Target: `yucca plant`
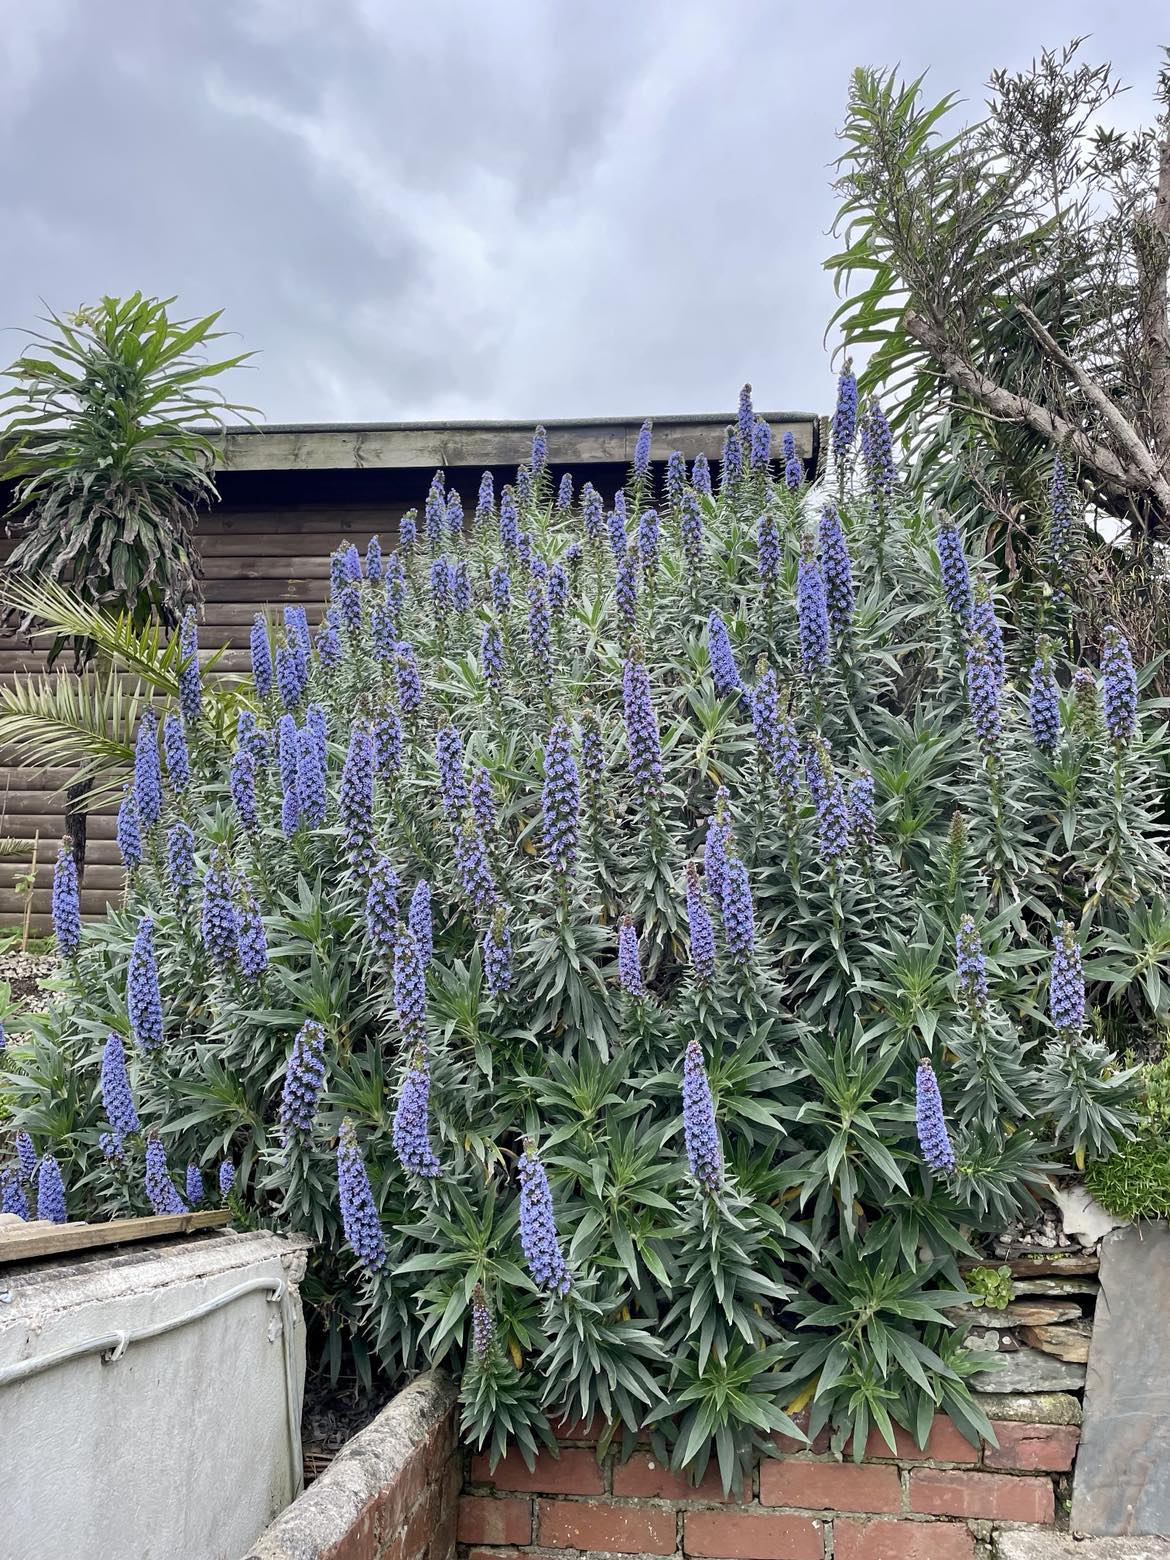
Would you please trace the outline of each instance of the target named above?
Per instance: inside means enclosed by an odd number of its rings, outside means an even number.
[[[248,359],[247,352],[210,362],[202,354],[225,334],[215,329],[219,312],[194,320],[174,320],[167,311],[175,299],[147,298],[138,292],[126,300],[108,297],[71,315],[49,314],[47,331],[32,332],[30,346],[8,369],[6,438],[0,456],[0,478],[15,485],[10,517],[22,531],[9,565],[37,580],[71,584],[87,602],[127,612],[135,629],[157,620],[173,625],[198,594],[198,562],[190,542],[198,505],[218,498],[214,482],[215,437],[229,415],[247,410],[232,404],[209,382]],[[92,641],[72,634],[56,640],[55,654],[70,643],[78,660],[87,658]]]
[[[13,382],[3,396],[9,415],[0,450],[0,479],[14,484],[8,525],[21,533],[8,565],[41,586],[68,585],[77,596],[66,617],[87,606],[111,609],[123,624],[123,637],[159,632],[152,624],[176,624],[185,606],[199,599],[198,558],[190,541],[198,505],[215,501],[215,436],[230,415],[248,410],[230,403],[210,382],[247,360],[247,353],[210,361],[204,353],[225,334],[215,329],[219,312],[194,320],[171,318],[172,299],[148,298],[137,292],[125,300],[108,296],[69,315],[50,314],[5,376]],[[82,688],[52,677],[29,689],[17,712],[29,728],[47,717],[58,732],[86,733],[91,747],[81,771],[67,789],[67,820],[79,865],[84,870],[86,809],[96,804],[91,782],[100,771],[103,745],[120,745],[119,716],[135,710],[142,688],[122,700],[107,667]],[[49,653],[50,665],[69,646],[78,671],[89,665],[101,646],[78,622],[57,623]],[[11,598],[25,628],[52,620]]]

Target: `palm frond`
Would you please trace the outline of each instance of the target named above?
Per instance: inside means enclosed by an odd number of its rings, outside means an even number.
[[[0,688],[0,747],[15,767],[69,769],[71,782],[90,787],[88,806],[94,809],[118,798],[132,764],[134,735],[142,710],[149,704],[150,690],[141,682],[128,683],[124,675],[111,667],[77,675],[64,671],[28,677],[10,687]]]
[[[162,627],[154,621],[137,628],[130,613],[111,613],[91,604],[71,588],[52,579],[37,580],[19,573],[0,578],[0,606],[23,617],[34,636],[79,639],[89,643],[101,658],[142,679],[158,693],[177,698],[182,660],[176,635],[165,641]]]

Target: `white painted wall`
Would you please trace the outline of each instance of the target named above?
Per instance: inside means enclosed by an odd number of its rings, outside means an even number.
[[[305,1266],[305,1243],[254,1233],[216,1234],[0,1271],[0,1555],[5,1560],[236,1560],[300,1488],[299,1422],[304,1380],[304,1325],[297,1287]],[[158,1337],[132,1343],[112,1362],[95,1352],[5,1383],[10,1368],[106,1335],[175,1321],[182,1323]],[[265,1285],[197,1320],[182,1322],[187,1313],[256,1279]],[[282,1302],[268,1297],[283,1286]]]

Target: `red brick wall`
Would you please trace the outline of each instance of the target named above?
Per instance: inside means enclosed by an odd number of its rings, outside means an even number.
[[[460,1503],[457,1536],[467,1560],[521,1560],[547,1550],[600,1552],[720,1560],[956,1560],[974,1560],[976,1540],[995,1522],[1049,1524],[1054,1520],[1057,1476],[1071,1469],[1079,1431],[1071,1427],[996,1422],[999,1448],[974,1449],[944,1417],[936,1419],[924,1451],[899,1432],[897,1459],[875,1433],[862,1464],[836,1462],[822,1446],[762,1463],[748,1487],[726,1498],[714,1467],[696,1489],[663,1467],[648,1451],[640,1450],[624,1463],[611,1456],[599,1463],[590,1427],[569,1428],[558,1458],[541,1453],[533,1471],[512,1453],[489,1475],[486,1457],[471,1457]]]

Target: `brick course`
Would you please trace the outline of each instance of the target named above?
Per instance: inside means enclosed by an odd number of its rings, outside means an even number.
[[[992,1421],[999,1447],[986,1447],[983,1466],[992,1469],[1062,1472],[1072,1469],[1080,1434],[1079,1427],[1037,1425],[1024,1422]]]
[[[921,1449],[905,1431],[896,1431],[896,1456],[880,1436],[871,1435],[864,1462],[839,1461],[828,1453],[828,1437],[822,1431],[813,1447],[775,1437],[781,1456],[763,1461],[753,1482],[726,1497],[714,1462],[697,1486],[673,1471],[643,1443],[624,1461],[612,1451],[598,1462],[595,1443],[604,1427],[590,1423],[560,1427],[561,1458],[542,1452],[532,1473],[514,1456],[503,1459],[492,1476],[483,1457],[471,1458],[459,1517],[460,1560],[574,1560],[588,1553],[671,1557],[675,1560],[822,1560],[829,1553],[837,1560],[974,1560],[992,1522],[1051,1524],[1055,1509],[1055,1477],[1072,1467],[1079,1431],[1074,1427],[1000,1421],[995,1426],[999,1447],[974,1448],[946,1418],[938,1417]],[[425,1560],[445,1560],[433,1546]]]
[[[834,1523],[834,1560],[974,1560],[974,1538],[965,1525],[943,1522],[911,1522],[896,1520],[861,1521],[845,1518]]]
[[[1018,1522],[1049,1523],[1054,1520],[1054,1494],[1051,1480],[1046,1478],[971,1471],[918,1468],[910,1476],[911,1511],[927,1514],[971,1518],[984,1518]]]
[[[760,1471],[760,1500],[762,1505],[832,1510],[898,1514],[902,1509],[900,1479],[897,1467],[866,1464],[818,1462],[792,1458],[763,1464]]]
[[[543,1449],[536,1456],[534,1467],[530,1470],[519,1453],[512,1448],[498,1463],[494,1472],[489,1471],[489,1460],[482,1454],[473,1457],[471,1467],[471,1481],[476,1484],[487,1483],[499,1490],[524,1493],[589,1495],[602,1493],[604,1488],[602,1471],[593,1450],[585,1448],[562,1448],[558,1457]]]
[[[717,1560],[823,1560],[823,1525],[814,1519],[758,1512],[720,1510],[716,1511],[688,1511],[684,1518],[683,1553],[695,1557],[713,1557]]]
[[[541,1546],[558,1548],[572,1547],[627,1554],[674,1555],[676,1548],[676,1519],[673,1510],[653,1507],[625,1506],[603,1501],[541,1501],[538,1506],[537,1537]]]

